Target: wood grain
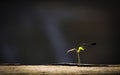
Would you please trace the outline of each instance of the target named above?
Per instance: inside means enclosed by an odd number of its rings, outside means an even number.
[[[113,65],[107,66],[103,67],[105,66],[100,67],[98,66],[91,67],[93,66],[84,66],[86,67],[82,66],[71,66],[55,65],[19,65],[15,66],[17,65],[13,66],[15,65],[11,66],[13,65],[8,66],[7,64],[7,66],[3,65],[5,66],[0,66],[0,75],[12,75],[10,74],[15,75],[44,75],[42,74],[46,75],[45,74],[49,75],[47,74],[54,75],[62,75],[64,74],[69,75],[67,74],[71,75],[82,74],[87,74],[91,75],[96,74],[120,74],[120,65],[116,65],[112,66]]]

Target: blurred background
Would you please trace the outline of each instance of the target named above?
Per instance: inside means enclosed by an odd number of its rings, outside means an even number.
[[[102,0],[94,0],[86,1],[88,0],[72,1],[67,0],[65,1],[43,1],[21,2],[1,2],[0,5],[0,63],[10,63],[31,64],[41,64],[62,63],[76,63],[77,61],[77,53],[73,52],[67,54],[66,51],[72,48],[78,48],[81,43],[85,42],[87,43],[96,42],[96,45],[94,46],[89,47],[85,47],[85,51],[81,51],[81,63],[86,64],[120,64],[120,58],[119,60],[120,52],[120,48],[119,23],[120,14],[119,9],[119,2],[106,0],[100,1]]]

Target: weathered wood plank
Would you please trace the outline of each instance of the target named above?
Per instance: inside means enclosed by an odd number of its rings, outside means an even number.
[[[95,74],[120,74],[120,66],[114,66],[116,65],[112,66],[104,67],[105,66],[100,67],[94,66],[95,67],[90,66],[90,67],[73,66],[69,66],[55,65],[22,65],[14,66],[10,65],[12,66],[0,66],[0,75],[12,75],[10,74],[15,75],[36,75],[45,74],[49,74],[53,75],[54,73],[54,75],[69,74],[69,75],[72,74],[72,75],[79,74],[92,74],[90,75]]]

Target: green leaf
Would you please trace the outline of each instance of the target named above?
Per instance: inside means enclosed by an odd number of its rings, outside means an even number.
[[[85,49],[81,46],[79,46],[77,51],[78,53],[82,50],[83,50]]]

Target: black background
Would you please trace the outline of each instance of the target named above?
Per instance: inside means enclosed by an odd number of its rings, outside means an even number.
[[[119,17],[120,19],[119,10],[119,2],[116,0],[102,0],[104,1],[98,0],[92,0],[88,1],[84,0],[85,1],[45,1],[13,2],[1,2],[0,5],[0,63],[11,63],[32,64],[48,64],[52,63],[71,62],[76,62],[77,60],[76,54],[75,52],[67,54],[65,52],[70,49],[76,47],[76,48],[83,42],[95,42],[98,43],[94,46],[85,48],[86,50],[81,52],[81,62],[83,63],[96,64],[119,64],[120,62],[119,55],[120,57],[120,52],[119,25]],[[55,23],[59,24],[58,27],[61,36],[54,34],[54,32],[50,35],[49,31],[45,31],[44,26],[47,24],[51,29],[52,25],[51,26],[48,24],[57,24]],[[56,55],[55,51],[57,48],[58,50],[63,49],[60,55],[61,55],[61,58],[57,58],[57,53]],[[70,61],[65,60],[63,56],[67,56],[70,58]],[[61,44],[60,41],[61,37],[63,42]],[[67,44],[67,46],[62,48],[61,47],[65,45]],[[56,46],[54,41],[56,41],[57,45]],[[62,60],[60,62],[59,59],[61,59]],[[59,47],[54,47],[57,46]],[[64,60],[62,61],[63,58]]]

